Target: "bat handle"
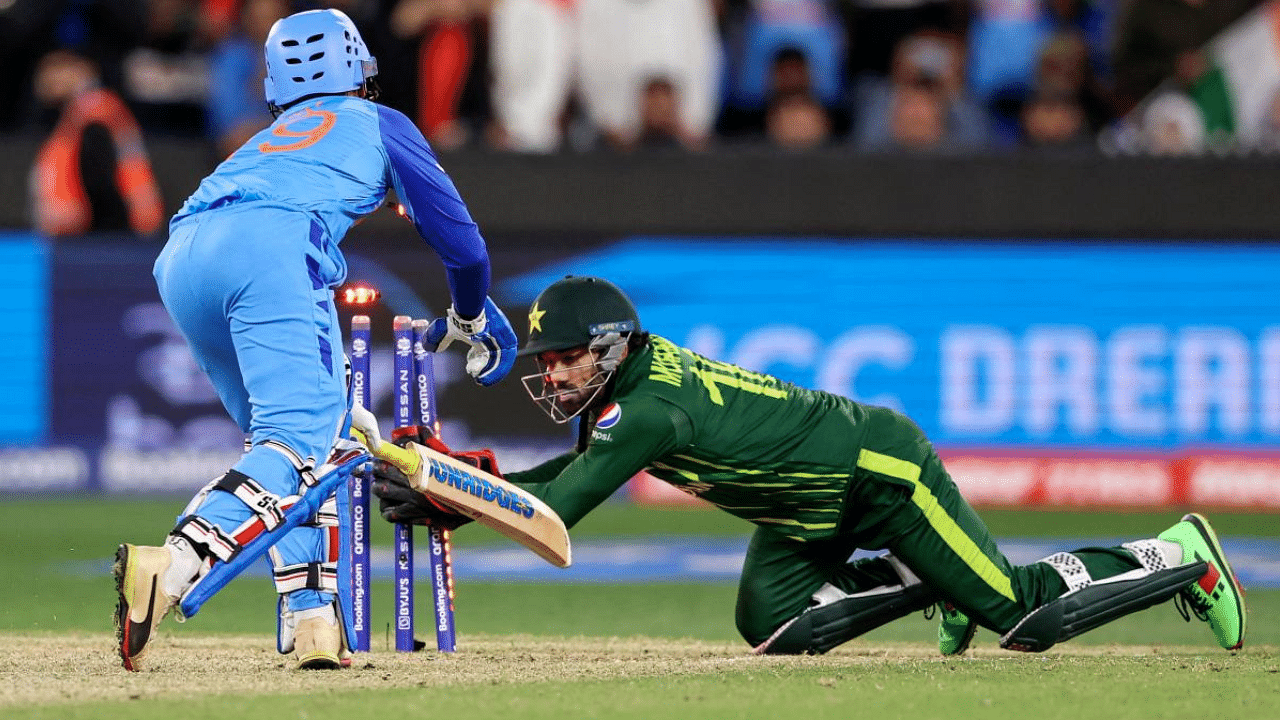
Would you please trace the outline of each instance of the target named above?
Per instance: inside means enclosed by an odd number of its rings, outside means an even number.
[[[421,467],[421,458],[413,449],[406,447],[401,447],[388,442],[381,442],[377,450],[369,450],[374,457],[387,462],[395,467],[403,473],[412,481]],[[364,441],[363,436],[359,436],[358,430],[352,433],[357,435],[359,440]]]

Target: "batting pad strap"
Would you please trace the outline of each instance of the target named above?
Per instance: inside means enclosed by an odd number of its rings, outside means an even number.
[[[1039,561],[1052,567],[1060,576],[1066,585],[1068,592],[1073,592],[1093,584],[1093,579],[1083,562],[1073,554],[1066,552],[1058,552]]]
[[[332,593],[336,593],[338,589],[337,570],[336,563],[309,562],[300,564],[283,566],[273,569],[273,578],[277,593],[284,594],[305,589],[309,589]]]
[[[232,468],[214,483],[214,488],[234,495],[253,511],[261,521],[266,531],[272,531],[283,522],[284,517],[279,497],[264,488],[250,477]]]
[[[193,549],[205,560],[215,559],[227,563],[238,555],[242,546],[233,538],[222,531],[219,527],[197,515],[186,515],[169,534],[184,537],[189,541]]]
[[[1121,547],[1132,553],[1145,570],[1152,572],[1167,569],[1169,566],[1160,545],[1160,541],[1156,539],[1146,539],[1123,543]]]

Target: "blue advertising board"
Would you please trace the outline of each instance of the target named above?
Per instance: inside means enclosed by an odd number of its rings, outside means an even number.
[[[24,444],[43,440],[47,429],[47,361],[49,352],[48,313],[49,284],[48,249],[44,241],[31,233],[0,233],[0,268],[4,269],[4,286],[0,294],[0,421],[0,445]]]
[[[530,303],[542,287],[567,274],[595,274],[615,281],[634,299],[646,328],[702,353],[792,381],[907,412],[941,446],[1156,449],[1212,445],[1264,447],[1280,442],[1280,248],[1263,245],[1168,243],[794,240],[640,237],[523,274],[502,284],[506,302]]]

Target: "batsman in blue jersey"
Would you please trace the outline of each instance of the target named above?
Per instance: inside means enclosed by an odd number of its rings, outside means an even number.
[[[401,113],[374,103],[376,66],[352,20],[337,10],[314,10],[277,20],[266,41],[265,97],[276,120],[226,159],[194,192],[170,222],[169,239],[153,268],[161,298],[232,417],[249,436],[248,450],[235,466],[195,496],[162,546],[120,545],[115,569],[119,650],[125,669],[138,670],[162,618],[175,608],[181,620],[230,578],[214,569],[268,550],[280,599],[279,651],[296,654],[300,668],[337,668],[348,657],[340,577],[339,538],[351,516],[337,507],[346,493],[333,493],[332,477],[356,456],[343,439],[351,422],[340,327],[331,290],[343,282],[348,269],[338,244],[356,221],[379,208],[392,190],[421,236],[443,261],[453,302],[448,314],[431,325],[426,341],[436,350],[458,340],[469,345],[467,372],[483,386],[504,378],[514,362],[516,338],[508,320],[488,296],[491,269],[485,243],[458,192],[418,129]],[[303,505],[317,508],[305,524],[289,530],[289,508]]]

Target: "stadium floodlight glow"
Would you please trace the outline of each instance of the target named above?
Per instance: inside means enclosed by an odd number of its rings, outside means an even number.
[[[379,291],[375,288],[367,285],[359,284],[344,287],[341,291],[340,298],[344,305],[352,307],[365,307],[370,306],[378,302],[380,295]]]

